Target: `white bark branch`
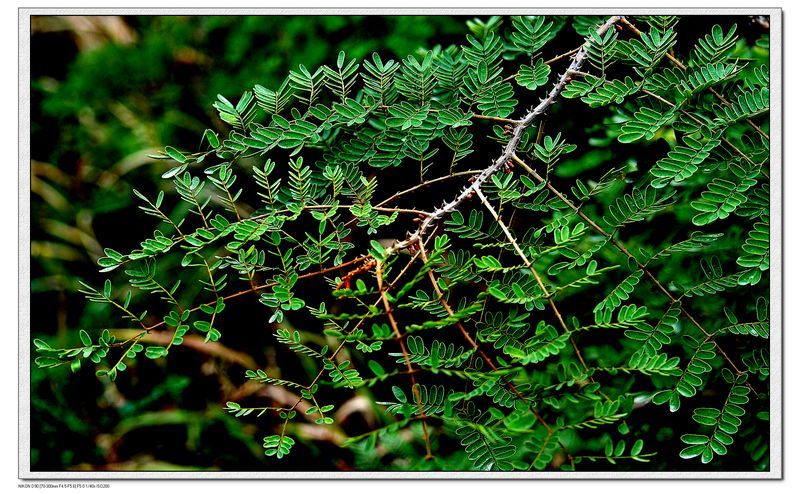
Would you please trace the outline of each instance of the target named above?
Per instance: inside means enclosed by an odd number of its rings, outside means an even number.
[[[514,156],[523,132],[541,116],[551,106],[570,80],[572,74],[579,71],[586,59],[588,41],[573,55],[571,64],[561,76],[547,96],[543,99],[521,119],[516,121],[509,141],[506,145],[502,154],[487,168],[482,171],[456,198],[433,211],[420,225],[416,231],[387,251],[388,255],[418,243],[432,225],[457,209],[467,198],[472,196],[492,175],[502,168]],[[598,28],[597,34],[601,35],[621,20],[623,16],[612,16]]]

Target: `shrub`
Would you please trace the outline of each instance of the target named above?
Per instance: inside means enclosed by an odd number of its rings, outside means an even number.
[[[230,129],[226,134],[205,130],[200,151],[168,146],[156,157],[169,163],[156,190],[134,191],[143,212],[156,220],[156,230],[132,251],[126,237],[106,248],[98,266],[119,278],[79,288],[91,301],[112,306],[136,331],[80,330],[77,345],[61,349],[35,339],[39,367],[95,365],[101,381],[117,381],[149,360],[175,371],[174,357],[191,341],[210,345],[242,341],[258,364],[233,381],[251,381],[272,390],[259,398],[220,391],[220,407],[263,431],[263,452],[277,460],[310,453],[325,457],[324,468],[431,470],[769,469],[769,46],[747,18],[535,16],[471,20],[464,43],[413,53],[398,61],[375,53],[359,60],[342,51],[327,66],[293,68],[281,82],[269,88],[257,85],[237,98],[218,97],[213,106]],[[319,451],[320,440],[338,449]]]

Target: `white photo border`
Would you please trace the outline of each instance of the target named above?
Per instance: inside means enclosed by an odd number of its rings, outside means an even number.
[[[19,143],[18,198],[19,268],[19,316],[18,477],[25,480],[135,480],[168,479],[286,480],[295,479],[447,479],[451,480],[470,479],[595,479],[638,480],[677,479],[784,479],[783,414],[784,410],[783,337],[783,162],[783,10],[779,8],[582,8],[394,8],[204,8],[19,8]],[[632,15],[649,14],[672,15],[764,15],[770,18],[770,278],[770,401],[770,470],[765,472],[707,472],[685,471],[655,472],[329,472],[297,472],[291,471],[237,472],[69,471],[30,471],[30,366],[31,360],[30,337],[30,265],[31,216],[30,199],[30,81],[30,17],[45,15],[323,15],[529,15],[534,14],[563,15]]]

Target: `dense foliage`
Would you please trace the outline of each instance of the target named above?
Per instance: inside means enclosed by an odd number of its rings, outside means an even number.
[[[321,64],[303,62],[269,85],[257,84],[233,98],[229,86],[212,103],[225,128],[199,130],[200,148],[174,144],[160,150],[162,180],[131,190],[152,232],[137,238],[138,227],[105,241],[97,265],[112,278],[78,287],[107,319],[97,327],[81,327],[70,345],[34,339],[38,367],[79,371],[90,363],[105,390],[136,386],[156,371],[168,377],[160,394],[213,385],[227,417],[184,408],[145,416],[153,424],[188,423],[204,415],[204,426],[187,427],[186,446],[196,445],[207,426],[247,446],[256,435],[269,462],[247,468],[391,470],[764,470],[769,468],[769,26],[746,18],[518,16],[467,21],[468,34],[457,42],[399,56],[343,49]],[[173,390],[189,365],[206,369]],[[212,356],[204,364],[181,356],[193,351]],[[220,442],[213,454],[237,456]]]

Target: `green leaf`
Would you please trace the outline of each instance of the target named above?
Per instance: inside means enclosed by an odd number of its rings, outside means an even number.
[[[704,64],[713,63],[722,60],[726,57],[727,52],[733,48],[738,37],[735,33],[737,27],[734,23],[726,34],[719,24],[712,26],[712,32],[699,39],[692,53],[692,62],[695,64]]]
[[[549,41],[555,36],[558,30],[555,23],[547,17],[543,16],[514,16],[512,19],[513,30],[511,34],[511,40],[515,48],[532,57]]]
[[[405,394],[402,390],[402,389],[396,386],[392,386],[392,392],[397,400],[401,403],[408,403],[408,400]]]
[[[84,346],[88,347],[92,345],[92,340],[91,338],[85,330],[80,330],[79,332],[79,336],[81,341]]]
[[[731,174],[727,178],[715,178],[709,183],[706,191],[702,192],[700,199],[691,202],[691,207],[700,213],[691,218],[694,225],[705,226],[717,220],[726,218],[737,209],[739,205],[747,200],[745,193],[758,182],[755,178],[759,172],[755,166],[749,169],[736,165],[731,165]]]
[[[614,61],[617,41],[617,33],[615,29],[608,29],[602,34],[598,34],[595,29],[587,29],[586,45],[586,54],[590,64],[604,74]]]
[[[686,444],[693,445],[697,445],[701,444],[705,445],[709,440],[707,436],[699,434],[685,434],[681,436],[681,441]]]
[[[179,163],[184,164],[187,160],[186,156],[176,149],[169,146],[165,146],[165,151],[167,155]]]
[[[210,129],[206,129],[203,136],[212,148],[219,148],[220,144],[218,134]]]
[[[145,357],[152,359],[156,359],[166,357],[168,353],[167,349],[163,347],[154,346],[150,346],[145,349]]]
[[[628,299],[643,275],[643,271],[640,269],[630,274],[605,297],[601,302],[597,304],[593,310],[595,314],[595,319],[598,324],[602,322],[610,322],[611,315],[614,309],[620,306],[624,300]]]
[[[679,454],[681,458],[686,459],[690,459],[701,455],[705,449],[705,444],[697,444],[688,447],[681,450]]]
[[[617,228],[634,222],[643,221],[663,210],[672,204],[671,200],[675,193],[674,190],[663,193],[660,197],[658,191],[651,187],[645,187],[643,188],[634,188],[630,194],[625,194],[617,198],[613,204],[609,205],[606,215],[603,216],[603,220],[612,228]]]
[[[619,104],[623,103],[627,97],[638,92],[640,88],[640,84],[635,82],[632,78],[627,77],[623,80],[613,80],[600,84],[600,80],[592,86],[577,86],[572,90],[577,92],[581,96],[581,100],[593,107],[599,107],[608,105],[612,103]],[[571,85],[575,85],[575,81]]]
[[[288,436],[278,435],[272,435],[264,438],[263,446],[265,450],[265,454],[268,456],[275,456],[280,459],[289,454],[292,447],[295,443],[294,439]]]
[[[418,127],[423,123],[429,112],[430,107],[427,105],[417,108],[406,102],[402,102],[389,108],[389,114],[392,115],[385,120],[388,127],[398,127],[402,130],[406,130],[411,128]]]

